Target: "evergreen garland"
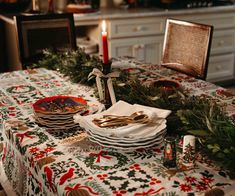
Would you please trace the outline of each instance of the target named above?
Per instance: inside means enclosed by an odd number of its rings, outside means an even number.
[[[83,49],[79,48],[75,51],[57,52],[53,52],[50,50],[44,50],[43,53],[44,55],[42,59],[37,62],[37,63],[30,66],[29,68],[37,68],[41,67],[58,71],[64,75],[69,77],[72,82],[85,84],[88,85],[93,85],[95,81],[88,81],[87,78],[89,73],[95,68],[101,69],[102,67],[102,63],[100,59],[96,56],[91,56],[85,53]]]
[[[123,100],[132,104],[136,103],[153,107],[157,107],[172,110],[171,114],[167,120],[167,128],[170,134],[184,135],[189,133],[198,137],[201,144],[201,149],[207,152],[210,156],[224,167],[228,169],[235,174],[235,120],[227,117],[223,106],[219,105],[212,100],[206,98],[196,97],[189,97],[179,90],[175,90],[173,93],[169,93],[153,85],[151,86],[145,86],[136,78],[131,78],[127,72],[122,72],[120,77],[113,79],[113,83],[117,100]],[[87,78],[88,74],[95,68],[102,69],[102,63],[98,57],[92,57],[86,54],[81,48],[76,51],[70,51],[62,53],[54,53],[48,50],[44,51],[44,58],[30,68],[41,67],[56,70],[69,77],[74,82],[89,85],[93,85],[96,81],[88,81]]]

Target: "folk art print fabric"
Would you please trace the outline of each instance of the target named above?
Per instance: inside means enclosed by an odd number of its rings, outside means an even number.
[[[189,169],[181,169],[169,170],[162,165],[163,157],[163,146],[159,146],[131,151],[123,151],[103,147],[90,141],[85,131],[78,127],[66,131],[62,130],[56,131],[38,126],[35,122],[32,106],[38,99],[50,96],[61,95],[69,95],[81,97],[90,105],[100,108],[100,104],[94,95],[93,89],[79,84],[73,84],[56,72],[43,69],[34,69],[0,74],[0,119],[1,123],[0,142],[1,174],[1,183],[9,189],[9,193],[20,195],[98,195],[107,196],[111,195],[120,196],[133,195],[137,196],[158,195],[202,195],[211,191],[233,195],[235,191],[235,181],[231,180],[226,172],[215,166],[213,162],[203,157],[198,156],[195,166]],[[204,95],[210,96],[229,105],[227,109],[229,115],[235,116],[234,96],[212,84],[199,80],[165,69],[150,65],[142,65],[139,69],[131,67],[128,71],[139,76],[143,82],[148,83],[163,78],[169,78],[179,81],[191,94]]]

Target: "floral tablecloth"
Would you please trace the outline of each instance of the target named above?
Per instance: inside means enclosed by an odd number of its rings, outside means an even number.
[[[0,144],[1,172],[0,180],[9,195],[84,195],[114,195],[118,196],[133,195],[137,196],[152,195],[193,195],[202,195],[210,191],[224,192],[228,195],[235,195],[235,181],[230,179],[227,174],[208,160],[202,157],[196,162],[195,167],[188,170],[169,170],[162,166],[162,146],[153,147],[126,152],[100,146],[88,140],[85,130],[79,129],[57,132],[40,127],[35,122],[33,116],[32,103],[41,98],[58,94],[80,96],[86,99],[90,105],[100,105],[94,94],[93,89],[79,84],[72,84],[56,72],[43,69],[34,69],[0,74],[0,119],[1,123],[0,130]],[[222,88],[206,82],[154,65],[137,65],[143,69],[129,68],[128,71],[137,75],[143,82],[148,83],[161,78],[170,78],[179,81],[188,92],[193,95],[208,96],[220,102],[227,103],[227,108],[228,115],[235,117],[235,97]]]

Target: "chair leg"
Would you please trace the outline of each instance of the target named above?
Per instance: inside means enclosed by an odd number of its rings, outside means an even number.
[[[0,196],[7,196],[1,184],[0,185]]]

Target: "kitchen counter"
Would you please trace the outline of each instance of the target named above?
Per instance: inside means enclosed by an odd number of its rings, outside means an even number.
[[[226,6],[218,6],[201,8],[181,9],[170,9],[172,10],[157,8],[152,8],[146,9],[148,8],[128,9],[119,9],[115,8],[111,9],[104,8],[99,11],[95,13],[83,14],[74,14],[74,17],[75,21],[80,21],[108,19],[117,19],[143,17],[163,16],[174,15],[182,15],[182,14],[186,15],[190,14],[211,13],[225,11],[231,12],[235,11],[235,5],[230,5]]]

